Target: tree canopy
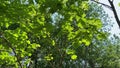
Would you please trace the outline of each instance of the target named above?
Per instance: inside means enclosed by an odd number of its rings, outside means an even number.
[[[109,22],[108,20],[101,17],[105,16],[105,18],[106,18],[105,14],[102,8],[99,6],[93,3],[91,3],[87,0],[81,1],[83,0],[30,0],[2,0],[4,1],[0,1],[0,50],[0,67],[3,68],[11,68],[9,67],[16,68],[67,68],[73,68],[73,67],[77,68],[84,67],[84,68],[88,67],[95,68],[96,66],[101,67],[113,67],[109,65],[112,64],[116,65],[117,64],[111,62],[113,57],[113,59],[119,58],[113,55],[117,55],[118,51],[112,52],[113,54],[111,55],[109,54],[112,49],[111,48],[117,49],[115,48],[118,46],[115,46],[111,43],[109,41],[107,37],[109,36],[109,33],[104,30],[103,27],[107,25],[101,22]],[[100,8],[97,10],[95,9]],[[98,8],[93,8],[96,7]],[[101,46],[104,45],[106,46]]]

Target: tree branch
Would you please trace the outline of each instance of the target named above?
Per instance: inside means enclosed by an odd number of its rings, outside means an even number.
[[[91,0],[94,2],[102,5],[112,10],[111,6],[108,5],[94,0]]]
[[[115,7],[113,3],[114,0],[108,0],[108,1],[110,4],[110,6],[103,3],[97,2],[99,1],[91,0],[92,1],[102,5],[112,10],[117,23],[120,29],[120,21],[117,14]]]
[[[115,7],[113,3],[113,0],[112,1],[108,0],[111,6],[112,10],[114,14],[114,16],[119,27],[120,29],[120,21],[117,14]]]
[[[111,1],[114,2],[114,0]]]
[[[2,35],[1,39],[2,37],[8,45],[9,48],[11,48],[15,55],[15,56],[17,59],[18,65],[19,63],[20,68],[23,68],[21,63],[20,62],[19,57],[16,52],[14,48],[12,46],[10,42]]]

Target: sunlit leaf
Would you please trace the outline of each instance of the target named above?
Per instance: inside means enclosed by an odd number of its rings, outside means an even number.
[[[52,40],[52,45],[55,46],[55,42],[56,41]]]
[[[74,54],[75,52],[75,50],[69,49],[67,49],[66,52],[68,54]]]
[[[71,55],[71,59],[74,60],[78,59],[77,58],[77,55],[73,54],[75,55]]]
[[[90,44],[90,41],[86,39],[82,39],[82,42],[87,46],[91,45]]]

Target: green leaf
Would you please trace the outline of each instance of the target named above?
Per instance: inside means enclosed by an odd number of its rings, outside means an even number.
[[[53,60],[52,54],[48,54],[48,55],[44,57],[47,61],[49,61]]]
[[[27,39],[27,43],[30,44],[31,44],[29,39],[28,41]]]
[[[56,41],[52,40],[52,46],[55,46],[55,42]]]
[[[18,34],[13,34],[13,36],[18,37],[19,37]]]
[[[34,50],[35,49],[38,47],[40,47],[40,45],[36,43],[32,43],[31,46]]]
[[[65,3],[69,0],[63,0],[63,4],[67,4]]]
[[[90,41],[86,39],[82,39],[82,42],[87,46],[91,45],[90,44]]]
[[[71,59],[74,60],[78,59],[77,58],[77,55],[73,54],[75,55],[71,55]]]
[[[67,49],[66,52],[68,54],[74,54],[75,52],[75,50],[69,49]]]
[[[83,5],[81,7],[83,8],[81,9],[88,10],[88,5],[87,1],[83,1],[81,5]]]
[[[83,25],[80,23],[78,23],[78,27],[83,28]]]

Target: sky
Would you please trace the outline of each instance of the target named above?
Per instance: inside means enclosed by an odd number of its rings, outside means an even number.
[[[109,9],[103,6],[104,9],[107,14],[111,17],[112,21],[113,23],[114,21],[113,26],[114,27],[112,27],[110,32],[113,34],[115,34],[120,37],[120,28],[119,28],[117,23],[114,17],[114,16],[113,12]],[[119,8],[118,3],[120,3],[120,0],[114,0],[114,4],[118,15],[119,17],[120,20],[120,6]],[[109,4],[108,0],[99,0],[99,2],[109,5]]]

